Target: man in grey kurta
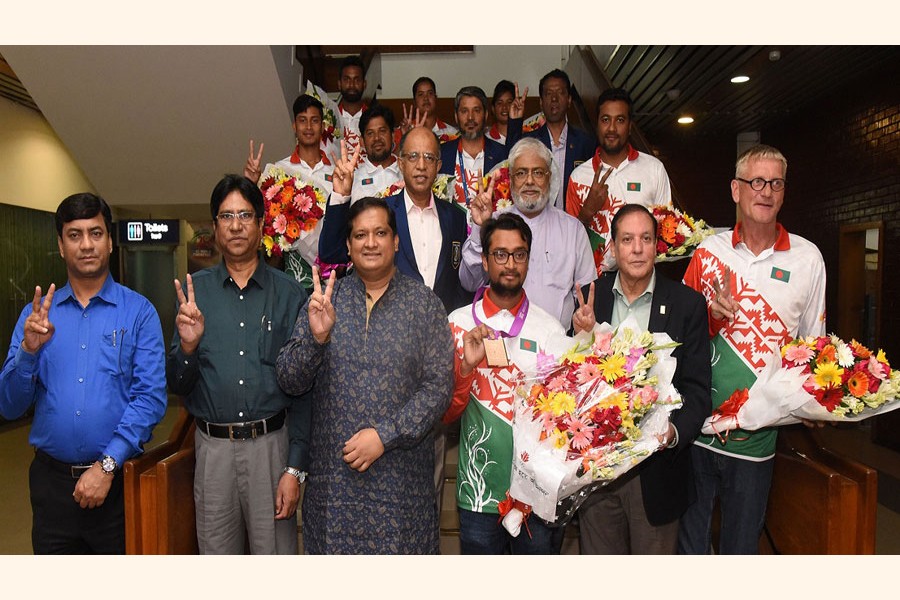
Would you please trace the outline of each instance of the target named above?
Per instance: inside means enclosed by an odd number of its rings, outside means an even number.
[[[279,383],[287,393],[298,394],[312,388],[313,406],[309,477],[304,495],[302,515],[305,551],[312,554],[357,554],[438,553],[438,518],[433,495],[433,426],[447,408],[452,390],[453,350],[451,335],[440,299],[423,284],[398,272],[392,263],[397,241],[394,216],[382,199],[364,198],[350,207],[348,243],[356,271],[336,283],[332,274],[323,291],[316,274],[312,296],[298,319],[291,339],[283,348],[275,366]],[[334,175],[340,177],[340,163]]]

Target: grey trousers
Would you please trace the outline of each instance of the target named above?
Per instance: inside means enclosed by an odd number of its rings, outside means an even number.
[[[639,475],[634,472],[623,476],[623,480],[616,481],[592,493],[584,502],[578,511],[581,554],[608,554],[617,555],[640,554],[675,554],[677,546],[678,520],[661,526],[653,526],[648,522],[644,508]]]
[[[247,540],[251,554],[298,554],[297,516],[282,520],[274,520],[276,491],[288,456],[288,428],[286,424],[278,431],[250,440],[231,440],[211,437],[198,429],[195,436],[196,464],[195,468],[194,493],[199,550],[201,554],[244,554]]]

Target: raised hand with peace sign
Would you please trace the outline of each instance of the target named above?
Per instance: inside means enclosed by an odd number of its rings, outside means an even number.
[[[189,273],[186,278],[187,295],[186,296],[178,279],[174,280],[177,299],[179,307],[176,319],[176,326],[179,336],[182,353],[190,355],[196,351],[205,330],[204,316],[196,304],[192,277]]]
[[[26,319],[24,323],[23,338],[21,345],[22,349],[30,354],[36,353],[53,336],[55,329],[49,318],[49,314],[55,289],[55,284],[51,284],[47,294],[42,301],[40,285],[35,287],[35,293],[32,304],[32,312]]]
[[[414,106],[410,106],[408,112],[405,102],[402,105],[404,117],[400,124],[401,133],[406,133],[416,127],[424,126],[427,119],[427,110],[420,112],[418,107],[415,107],[415,113],[413,110]]]
[[[579,213],[578,218],[584,225],[589,225],[593,219],[594,215],[608,204],[609,198],[609,189],[606,182],[613,171],[613,167],[609,167],[605,175],[601,179],[602,163],[595,173],[591,187]]]
[[[320,345],[329,342],[331,331],[336,321],[335,309],[331,302],[336,274],[332,269],[323,292],[318,267],[312,266],[313,287],[308,306],[308,315],[311,334]]]
[[[264,147],[264,143],[260,143],[259,151],[254,157],[254,141],[250,138],[249,147],[249,154],[243,170],[243,176],[258,184],[261,174],[260,166]]]
[[[499,177],[499,171],[492,173],[486,186],[483,183],[482,173],[479,169],[478,175],[475,181],[475,197],[470,204],[469,208],[473,223],[479,226],[485,221],[493,215],[493,193],[495,182]]]
[[[509,119],[520,119],[524,117],[525,107],[525,101],[528,91],[528,87],[526,86],[523,94],[520,97],[518,84],[516,81],[515,86],[515,94],[509,110]]]
[[[354,172],[359,163],[362,144],[357,145],[353,152],[352,156],[348,157],[348,143],[344,140],[340,140],[340,158],[336,160],[333,175],[333,193],[345,196],[350,196],[352,189]]]
[[[715,295],[710,303],[710,312],[712,317],[717,320],[725,320],[732,321],[735,317],[739,309],[739,306],[732,296],[732,286],[733,274],[729,268],[725,265],[722,284],[719,283],[718,278],[713,279],[712,284]]]
[[[595,282],[590,282],[587,301],[585,301],[581,288],[576,287],[576,298],[578,302],[578,307],[573,315],[573,327],[575,333],[586,332],[592,331],[596,323],[596,318],[594,310],[595,290]]]

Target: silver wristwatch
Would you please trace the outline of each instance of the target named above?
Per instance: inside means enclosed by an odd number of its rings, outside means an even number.
[[[113,475],[115,471],[118,467],[116,460],[112,457],[106,454],[101,460],[101,468],[104,473],[109,475]]]
[[[307,472],[299,470],[293,467],[287,466],[283,468],[283,472],[291,475],[297,479],[299,483],[304,483],[307,476]]]

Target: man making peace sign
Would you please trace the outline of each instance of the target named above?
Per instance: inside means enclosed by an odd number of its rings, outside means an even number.
[[[251,554],[297,554],[296,509],[306,469],[309,403],[282,392],[275,380],[275,361],[282,345],[287,339],[307,294],[295,279],[267,265],[259,256],[264,199],[259,189],[247,178],[227,174],[212,191],[210,206],[215,223],[215,239],[224,261],[187,278],[184,290],[178,280],[174,281],[179,303],[176,330],[167,360],[167,377],[170,391],[185,396],[185,406],[197,421],[194,492],[199,549],[202,554],[242,554],[248,537]]]
[[[124,461],[139,453],[166,409],[166,396],[163,375],[164,346],[158,313],[146,298],[114,282],[108,270],[112,248],[110,208],[102,198],[88,193],[71,195],[61,202],[55,215],[60,255],[66,263],[68,282],[58,290],[51,284],[45,297],[36,286],[33,302],[21,312],[0,377],[0,414],[9,419],[18,418],[34,405],[35,414],[28,441],[37,451],[29,473],[33,517],[32,540],[35,554],[120,554],[125,552],[123,477],[120,468]]]

